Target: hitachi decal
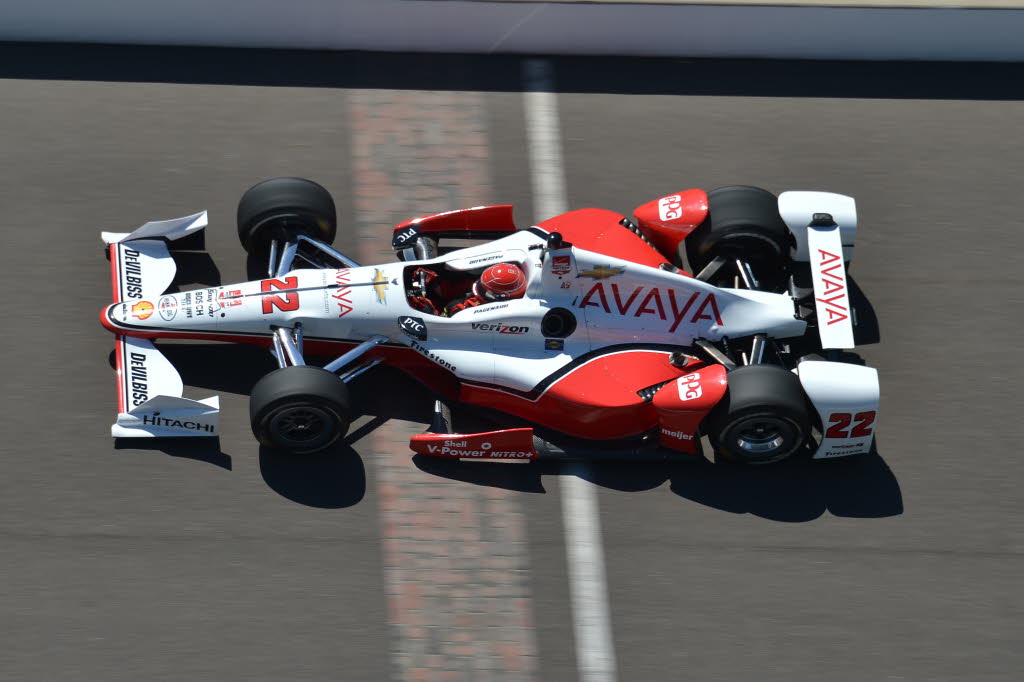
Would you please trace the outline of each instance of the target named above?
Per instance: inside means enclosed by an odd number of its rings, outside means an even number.
[[[687,297],[685,292],[678,292],[671,288],[637,286],[630,291],[625,286],[621,291],[617,283],[606,284],[599,281],[590,289],[577,306],[582,309],[593,306],[607,313],[630,317],[639,318],[646,315],[654,316],[666,321],[673,320],[668,332],[673,333],[692,311],[688,324],[696,324],[702,320],[708,320],[719,325],[723,323],[714,293],[693,292]],[[605,289],[610,289],[610,297]]]
[[[204,431],[212,434],[215,431],[213,425],[190,421],[183,421],[175,419],[157,416],[143,415],[142,421],[144,425],[158,426],[180,428],[198,431]]]
[[[144,353],[131,352],[129,356],[128,377],[127,375],[126,382],[130,391],[130,398],[134,407],[141,405],[149,399],[148,392],[148,374],[145,362],[147,358]]]
[[[452,372],[456,372],[456,367],[433,353],[426,348],[415,341],[410,341],[411,347],[416,350],[429,359]]]
[[[132,299],[142,299],[142,273],[140,255],[138,251],[128,248],[123,248],[123,271],[122,275],[125,286],[125,297]]]

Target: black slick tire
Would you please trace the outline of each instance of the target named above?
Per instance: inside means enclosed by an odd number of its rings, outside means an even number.
[[[726,460],[748,464],[768,464],[792,457],[804,448],[810,433],[810,421],[804,392],[797,376],[781,367],[774,365],[751,365],[737,368],[728,374],[727,393],[709,416],[707,432],[718,456]]]
[[[292,241],[300,234],[328,244],[332,243],[336,235],[337,223],[335,204],[329,192],[319,184],[303,178],[283,177],[266,180],[248,189],[238,203],[237,224],[240,242],[247,252],[254,255],[263,255],[272,240]]]
[[[292,366],[275,370],[262,377],[253,388],[250,399],[250,416],[253,434],[260,443],[268,447],[297,454],[308,454],[326,449],[345,436],[350,425],[352,416],[348,388],[338,376],[319,367],[307,366]]]
[[[785,223],[779,214],[776,196],[767,190],[750,186],[727,186],[708,192],[708,217],[681,243],[679,257],[684,255],[693,273],[697,274],[716,257],[739,258],[757,264],[765,264],[778,267],[788,264],[791,236]]]

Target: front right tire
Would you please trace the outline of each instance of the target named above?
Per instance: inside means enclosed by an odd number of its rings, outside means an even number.
[[[344,382],[336,375],[319,367],[307,366],[291,366],[272,371],[260,379],[254,387],[250,399],[250,416],[253,433],[257,440],[265,446],[297,454],[309,454],[329,448],[346,435],[352,419],[348,389]]]

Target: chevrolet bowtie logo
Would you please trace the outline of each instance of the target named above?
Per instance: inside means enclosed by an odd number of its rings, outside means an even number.
[[[377,302],[382,304],[386,303],[386,289],[388,282],[386,277],[380,269],[375,269],[374,276],[372,280]]]
[[[614,276],[623,273],[625,268],[621,267],[613,267],[609,265],[600,265],[588,270],[580,271],[577,277],[589,277],[599,280]]]

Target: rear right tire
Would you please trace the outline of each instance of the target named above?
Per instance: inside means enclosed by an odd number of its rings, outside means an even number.
[[[804,392],[797,376],[781,367],[774,365],[748,365],[729,372],[727,393],[709,417],[708,433],[717,454],[728,460],[749,464],[768,464],[791,457],[804,448],[810,436],[810,421]]]

